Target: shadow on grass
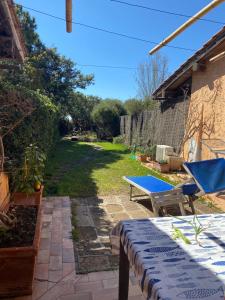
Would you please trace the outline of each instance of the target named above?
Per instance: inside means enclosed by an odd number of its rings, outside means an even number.
[[[111,191],[114,185],[123,184],[121,175],[147,175],[151,171],[140,166],[140,163],[129,159],[129,150],[125,147],[108,143],[96,144],[92,144],[68,141],[61,141],[49,156],[48,162],[46,167],[45,182],[45,194],[53,196],[70,196],[72,200],[72,220],[73,230],[72,234],[75,245],[75,254],[77,266],[77,272],[82,273],[116,269],[118,266],[118,257],[111,256],[110,246],[108,238],[111,230],[117,221],[129,218],[128,211],[131,219],[132,216],[137,217],[131,212],[139,212],[140,206],[129,201],[129,192],[122,201],[127,204],[125,209],[120,208],[120,202],[116,202],[116,198],[120,193],[119,189],[114,189],[118,192],[113,196]],[[102,192],[105,186],[112,184],[107,190],[109,197],[99,196],[99,188]],[[144,201],[140,204],[151,210],[151,201]],[[115,164],[112,169],[112,164],[117,162],[122,159],[121,164]],[[107,209],[103,208],[103,204],[107,204]],[[104,171],[109,169],[109,173]],[[96,180],[100,177],[101,181]]]
[[[74,197],[94,196],[98,194],[98,188],[92,175],[94,170],[106,168],[111,164],[121,159],[123,155],[128,154],[129,150],[124,147],[124,149],[119,150],[115,148],[115,150],[105,150],[99,146],[85,143],[66,141],[61,141],[56,148],[49,156],[45,174],[45,195],[50,196],[62,196],[67,195]]]

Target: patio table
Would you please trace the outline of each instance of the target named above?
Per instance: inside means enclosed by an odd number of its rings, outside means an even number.
[[[120,254],[119,278],[119,300],[128,300],[129,278],[129,267],[132,267],[137,278],[141,289],[146,299],[174,300],[179,299],[224,299],[225,283],[225,214],[211,214],[209,215],[199,215],[198,219],[205,229],[198,238],[200,245],[196,242],[194,228],[186,221],[192,221],[194,216],[183,216],[179,218],[171,217],[121,221],[113,228],[110,238],[111,238],[112,250],[114,254]],[[174,240],[172,236],[174,231],[172,225],[180,229],[189,240],[191,244],[187,244],[181,239]]]

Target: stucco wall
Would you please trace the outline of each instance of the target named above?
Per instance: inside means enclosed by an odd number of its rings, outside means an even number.
[[[205,71],[199,71],[193,72],[192,83],[192,92],[191,97],[184,141],[184,153],[185,159],[192,160],[194,156],[198,159],[206,159],[215,158],[215,155],[208,150],[206,146],[201,146],[200,139],[221,139],[225,141],[225,57],[215,62],[207,62]],[[195,145],[197,149],[194,150]]]

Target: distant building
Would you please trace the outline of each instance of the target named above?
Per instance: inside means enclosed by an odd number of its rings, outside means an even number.
[[[183,96],[183,101],[189,101],[188,110],[179,112],[183,115],[185,126],[183,141],[181,148],[182,153],[185,159],[190,161],[213,158],[225,153],[225,27],[224,27],[215,35],[199,50],[173,73],[167,80],[163,82],[157,90],[153,94],[154,99],[164,102],[174,102],[177,98],[181,99]]]

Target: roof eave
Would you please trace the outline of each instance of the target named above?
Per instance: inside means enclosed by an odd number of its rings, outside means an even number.
[[[17,58],[21,61],[24,62],[25,58],[27,55],[27,51],[25,45],[25,44],[21,30],[17,15],[16,14],[14,5],[12,0],[1,0],[1,3],[7,18],[9,22],[10,28],[12,33],[12,37],[15,43],[15,45],[17,49],[19,57]]]
[[[181,79],[181,78],[185,73],[190,72],[192,73],[192,68],[194,64],[207,57],[210,53],[213,50],[220,44],[225,41],[225,27],[224,27],[215,35],[199,50],[192,56],[183,64],[166,80],[152,93],[153,98],[157,98],[158,95],[165,93],[165,91],[171,87],[177,80]],[[187,79],[186,77],[184,81]]]

